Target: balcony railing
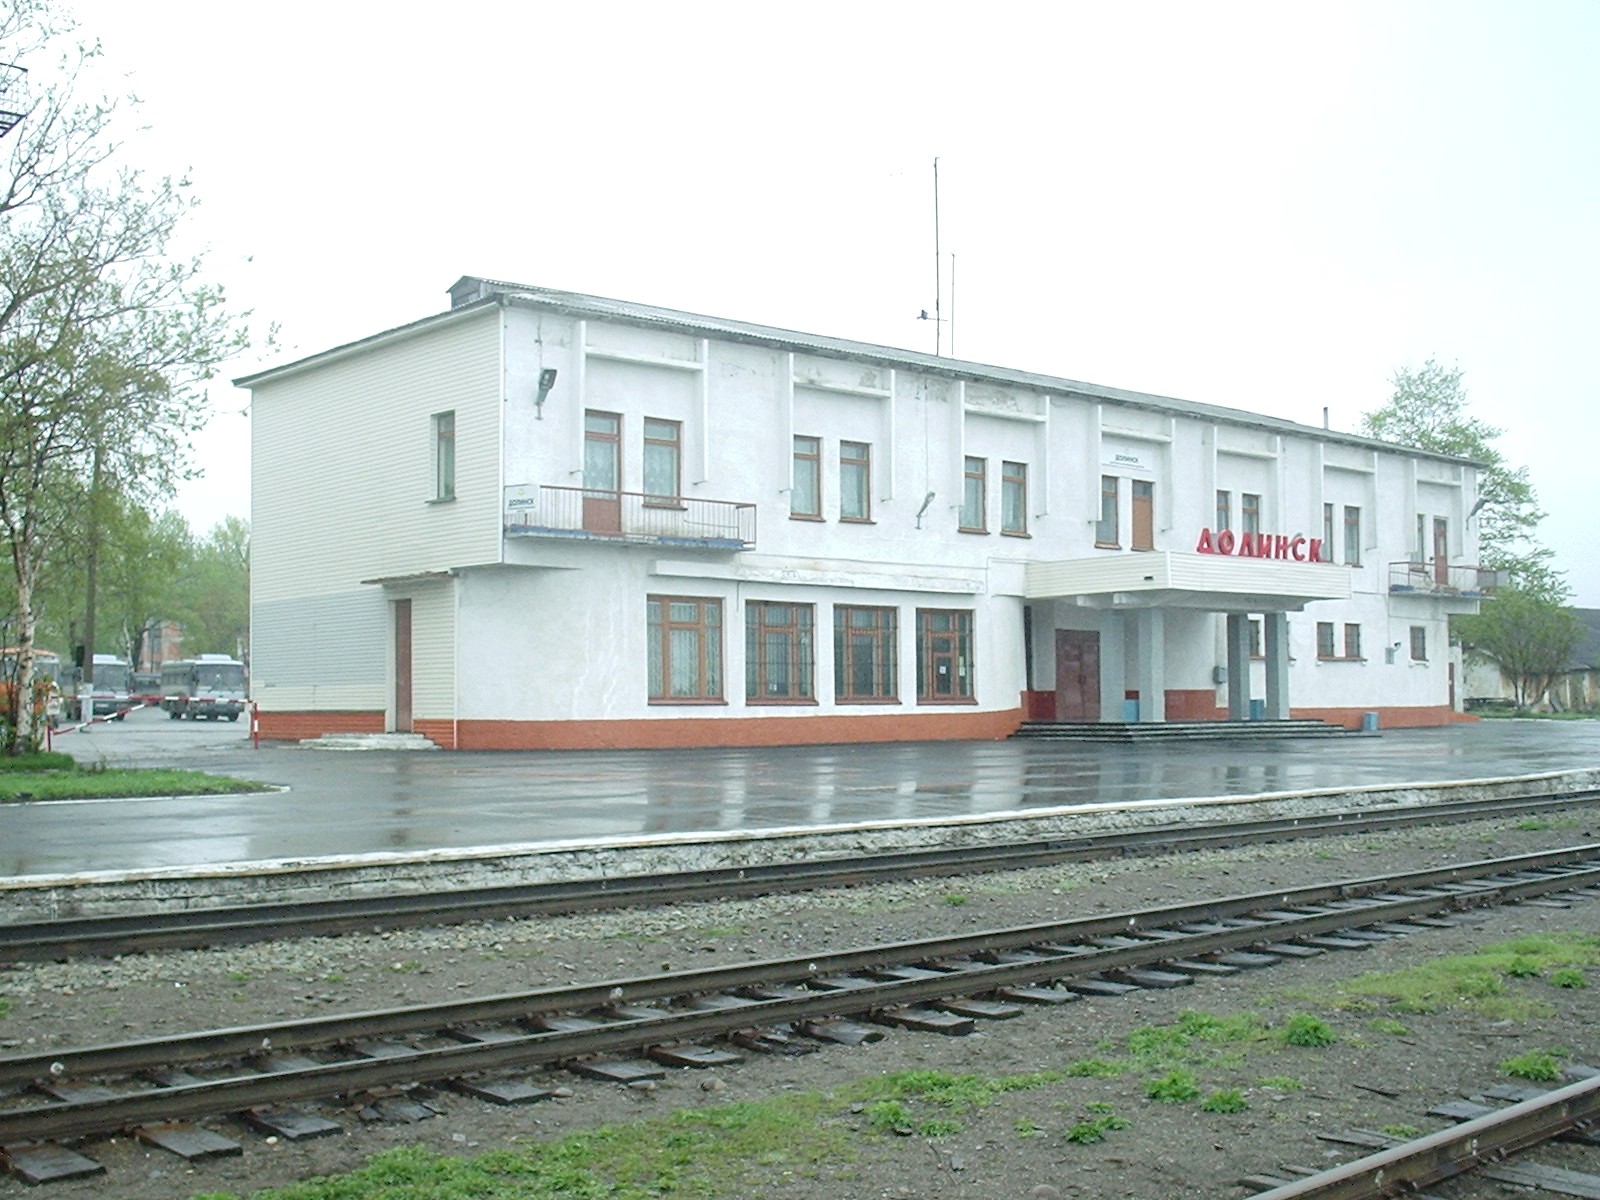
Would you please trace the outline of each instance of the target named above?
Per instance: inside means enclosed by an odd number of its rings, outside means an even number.
[[[757,507],[752,503],[543,485],[518,485],[506,488],[505,527],[506,535],[612,541],[729,550],[754,549]]]
[[[1412,593],[1473,599],[1484,598],[1501,585],[1500,571],[1475,565],[1450,565],[1436,560],[1427,562],[1409,561],[1389,564],[1389,592],[1394,593]]]

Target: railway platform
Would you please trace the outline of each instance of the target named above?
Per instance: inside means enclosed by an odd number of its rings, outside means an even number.
[[[201,877],[221,881],[361,870],[376,880],[443,872],[439,887],[556,849],[570,870],[612,870],[624,849],[644,868],[694,868],[697,848],[718,863],[824,852],[843,853],[967,840],[1061,836],[1134,825],[1223,819],[1243,803],[1262,813],[1312,811],[1493,787],[1536,788],[1555,775],[1571,790],[1600,779],[1600,722],[1492,721],[1359,738],[1137,746],[1010,741],[628,752],[342,753],[286,744],[253,745],[236,726],[171,724],[157,711],[59,742],[80,760],[122,765],[189,767],[264,781],[275,789],[254,795],[0,804],[0,895],[123,881],[182,890]]]

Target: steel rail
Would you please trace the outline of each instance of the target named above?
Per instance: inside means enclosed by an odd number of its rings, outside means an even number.
[[[1415,1140],[1382,1150],[1350,1163],[1255,1195],[1251,1200],[1376,1200],[1402,1194],[1497,1163],[1507,1156],[1600,1121],[1600,1075]]]
[[[875,883],[893,879],[992,872],[1119,856],[1194,851],[1285,839],[1377,831],[1450,821],[1507,817],[1600,801],[1600,792],[1585,791],[1511,800],[1464,801],[1242,822],[1176,826],[997,845],[891,852],[848,859],[808,859],[799,862],[417,894],[405,894],[0,924],[0,962],[38,961],[75,956],[246,943],[281,936],[287,928],[302,936],[675,903]]]
[[[0,1112],[0,1145],[89,1134],[324,1095],[565,1061],[588,1055],[666,1045],[738,1029],[855,1015],[1041,981],[1054,981],[1390,921],[1455,906],[1600,885],[1600,859],[1591,857],[1586,866],[1535,872],[1518,855],[1511,875],[1461,892],[1432,887],[1285,912],[1315,888],[1258,897],[1271,914],[1181,931],[1160,932],[1147,912],[849,952],[820,960],[757,964],[492,998],[491,1007],[518,1000],[522,1008],[495,1012],[499,1019],[529,1020],[542,1012],[563,1012],[763,984],[762,999],[744,999],[731,1009],[663,1010],[648,1017],[621,1017],[587,1028],[544,1031],[434,1049],[396,1048],[381,1056]],[[126,1069],[260,1051],[285,1026],[223,1031],[74,1052],[0,1060],[21,1078],[97,1074]],[[942,956],[993,948],[996,938],[1040,949],[1017,959],[947,965],[934,974],[828,990],[798,987],[852,961],[856,969],[899,962],[938,962]],[[301,1029],[319,1024],[334,1042],[450,1027],[461,1019],[463,1004],[291,1023]],[[1081,938],[1105,927],[1123,931],[1112,946],[1052,944],[1045,937],[1071,929]],[[1178,906],[1171,911],[1191,915],[1205,906]],[[168,1052],[146,1059],[158,1047]]]

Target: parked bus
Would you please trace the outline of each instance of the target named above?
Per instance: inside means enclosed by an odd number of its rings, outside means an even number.
[[[127,661],[113,654],[93,654],[93,678],[91,686],[91,711],[93,715],[108,715],[120,720],[131,707],[130,693],[132,682],[132,667]],[[66,703],[73,719],[82,721],[85,717],[78,695],[73,694]]]
[[[161,706],[173,720],[187,715],[192,719],[225,717],[236,722],[246,706],[246,683],[244,664],[225,655],[203,654],[195,658],[163,664],[161,678]]]
[[[34,653],[33,689],[35,718],[53,728],[59,723],[62,711],[60,679],[61,668],[59,655],[36,647]],[[0,649],[0,719],[14,723],[17,715],[15,706],[17,702],[16,681],[19,670],[20,648],[6,647]]]

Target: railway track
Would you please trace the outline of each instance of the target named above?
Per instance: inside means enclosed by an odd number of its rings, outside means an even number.
[[[1600,845],[1587,845],[1387,877],[1336,881],[1293,889],[719,968],[646,976],[373,1012],[345,1014],[90,1047],[0,1057],[0,1146],[15,1172],[44,1176],[43,1161],[64,1162],[62,1140],[130,1132],[158,1144],[196,1145],[225,1139],[189,1121],[238,1114],[253,1126],[288,1138],[338,1130],[337,1125],[300,1106],[435,1083],[501,1102],[540,1098],[547,1067],[626,1082],[662,1073],[663,1063],[690,1066],[735,1060],[736,1049],[785,1052],[824,1041],[865,1041],[884,1023],[960,1036],[980,1022],[1016,1016],[1028,1004],[1045,1005],[1193,981],[1332,950],[1359,950],[1374,942],[1448,923],[1463,909],[1576,892],[1600,895]]]
[[[1498,1088],[1490,1098],[1508,1100],[1509,1106],[1497,1109],[1480,1104],[1457,1106],[1451,1111],[1467,1114],[1460,1124],[1408,1142],[1356,1130],[1325,1139],[1370,1148],[1373,1152],[1358,1160],[1296,1179],[1257,1177],[1257,1181],[1274,1185],[1257,1192],[1252,1200],[1377,1200],[1402,1194],[1423,1196],[1417,1189],[1474,1174],[1515,1187],[1571,1196],[1600,1196],[1600,1176],[1541,1165],[1509,1161],[1516,1155],[1557,1139],[1572,1138],[1600,1147],[1600,1072],[1582,1069],[1577,1080],[1555,1089]]]
[[[1109,834],[782,863],[681,873],[627,876],[456,891],[72,918],[0,925],[0,963],[247,943],[285,936],[311,936],[663,904],[869,884],[913,878],[1003,871],[1078,861],[1159,853],[1188,852],[1302,838],[1382,831],[1489,818],[1510,819],[1597,802],[1600,792],[1587,791],[1534,797],[1441,803],[1247,822],[1155,827]]]

